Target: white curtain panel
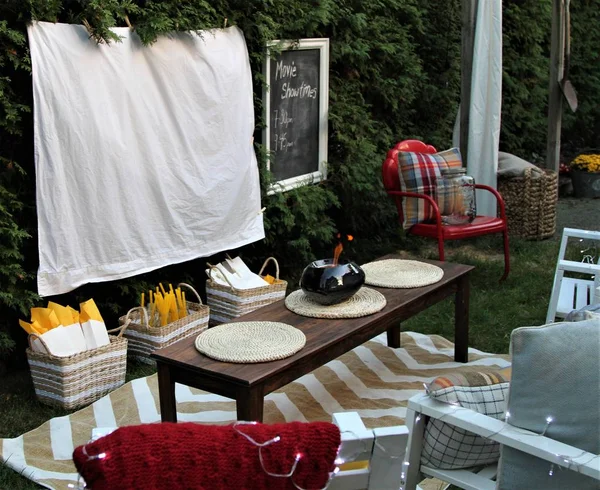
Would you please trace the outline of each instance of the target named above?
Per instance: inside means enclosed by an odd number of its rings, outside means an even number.
[[[474,45],[469,134],[468,145],[467,173],[475,178],[475,182],[497,188],[496,178],[501,122],[502,76],[502,0],[480,0],[478,4]],[[479,215],[496,216],[496,200],[489,192],[477,191],[477,211]]]
[[[28,28],[33,72],[35,149],[39,248],[38,293],[43,296],[67,292],[85,283],[115,280],[244,245],[264,238],[257,164],[252,144],[254,125],[252,80],[247,49],[242,32],[235,27],[197,33],[181,33],[159,38],[152,46],[143,46],[138,36],[127,28],[113,28],[122,41],[97,45],[83,26],[38,22]]]

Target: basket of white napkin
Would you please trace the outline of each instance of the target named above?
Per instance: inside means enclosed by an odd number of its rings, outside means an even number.
[[[207,301],[210,308],[210,324],[215,325],[230,321],[254,310],[284,298],[286,293],[287,282],[279,278],[279,264],[273,256],[266,259],[258,274],[252,272],[239,256],[233,259],[229,258],[218,264],[210,266],[206,271],[208,278],[206,285]],[[262,275],[270,261],[275,265],[275,276]]]

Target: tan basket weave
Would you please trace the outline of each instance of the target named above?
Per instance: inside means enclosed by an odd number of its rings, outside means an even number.
[[[498,179],[498,189],[505,202],[510,236],[520,237],[528,239],[539,240],[552,237],[556,230],[556,211],[558,196],[558,174],[551,170],[545,170],[542,176],[534,178],[530,169],[526,169],[524,176],[504,179]]]
[[[211,274],[217,269],[211,266],[208,273],[209,277],[206,284],[207,302],[211,310],[210,319],[211,326],[224,323],[284,298],[287,287],[287,281],[279,280],[279,265],[275,257],[270,257],[265,260],[258,274],[262,277],[263,272],[269,262],[274,262],[276,273],[274,284],[248,289],[237,289],[225,278],[229,284],[228,286],[221,285],[212,279]]]
[[[199,334],[208,328],[209,314],[209,307],[202,304],[201,298],[193,287],[182,282],[178,287],[183,286],[189,288],[196,296],[198,303],[186,301],[189,314],[185,317],[161,327],[153,327],[149,325],[147,308],[136,307],[131,309],[126,315],[119,318],[120,328],[126,329],[125,335],[129,341],[128,352],[129,356],[147,364],[155,365],[155,361],[149,357],[152,352],[165,347],[190,336]]]
[[[74,409],[90,404],[125,383],[127,352],[127,341],[120,332],[117,336],[109,336],[110,344],[66,357],[58,357],[51,354],[34,351],[29,347],[26,351],[36,395],[41,402],[66,409]],[[29,338],[30,344],[33,336],[38,338],[43,346],[47,348],[42,338],[32,334]]]

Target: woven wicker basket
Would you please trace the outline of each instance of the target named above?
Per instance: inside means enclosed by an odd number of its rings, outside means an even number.
[[[498,189],[505,202],[510,236],[520,237],[528,239],[539,240],[552,237],[556,230],[556,211],[558,196],[558,174],[550,170],[545,170],[543,175],[538,177],[532,177],[531,169],[527,169],[523,177],[516,177],[504,179],[498,179]]]
[[[152,352],[170,345],[189,336],[196,335],[208,328],[209,314],[209,307],[202,304],[201,298],[193,287],[182,282],[178,287],[183,286],[189,288],[196,296],[198,303],[186,302],[189,314],[185,317],[161,327],[153,327],[149,325],[147,308],[136,307],[131,309],[126,315],[119,318],[120,328],[126,329],[125,336],[129,341],[128,352],[129,356],[147,364],[155,365],[155,361],[149,357]]]
[[[284,298],[286,293],[287,281],[279,280],[279,265],[275,257],[270,257],[265,260],[259,272],[261,276],[268,263],[273,262],[276,269],[275,283],[265,286],[248,289],[237,289],[231,285],[227,279],[228,286],[222,285],[213,280],[211,276],[218,269],[211,267],[208,273],[209,277],[206,284],[207,302],[211,310],[210,319],[211,326],[230,321],[243,315]]]
[[[29,347],[26,351],[36,395],[41,402],[66,409],[75,409],[91,403],[124,384],[126,372],[127,350],[127,340],[121,337],[121,333],[117,336],[109,336],[110,344],[66,357],[58,357],[51,354],[34,351]],[[32,334],[29,338],[30,343],[35,336],[48,349],[42,338]]]

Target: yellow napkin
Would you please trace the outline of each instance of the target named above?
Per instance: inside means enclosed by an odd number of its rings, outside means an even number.
[[[73,308],[69,306],[67,307],[70,312],[72,316],[72,323],[80,323],[79,314],[80,316],[79,311],[78,311]]]
[[[19,320],[19,323],[22,328],[29,334],[35,334],[40,335],[46,332],[47,330],[40,326],[40,324],[36,321],[31,322],[33,323],[28,323],[22,320]]]
[[[32,322],[38,322],[41,327],[46,330],[49,330],[56,327],[61,324],[56,314],[52,309],[46,308],[31,308],[31,318]]]
[[[68,326],[74,323],[72,314],[68,307],[65,307],[59,304],[52,302],[48,302],[48,309],[52,310],[56,315],[60,324],[64,326]]]
[[[270,284],[273,284],[275,282],[275,278],[269,274],[268,274],[262,278]]]
[[[79,320],[82,324],[89,320],[95,320],[100,322],[104,322],[95,303],[93,299],[80,303],[80,309]]]

